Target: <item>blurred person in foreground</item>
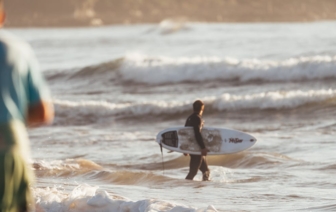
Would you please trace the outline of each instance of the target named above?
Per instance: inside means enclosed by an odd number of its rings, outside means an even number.
[[[203,175],[202,180],[204,181],[208,181],[209,179],[210,171],[207,164],[206,157],[208,151],[209,151],[205,146],[201,133],[201,130],[204,124],[204,122],[202,118],[202,116],[204,109],[204,103],[200,100],[198,100],[193,103],[193,112],[187,119],[185,125],[187,127],[193,127],[195,138],[201,150],[201,155],[194,155],[190,154],[190,158],[189,171],[188,176],[187,174],[186,179],[191,180],[195,177],[198,171],[198,169],[201,170],[201,171]],[[183,154],[187,156],[189,154]]]
[[[38,67],[37,61],[32,50],[28,44],[0,28],[0,212],[16,212],[33,211],[35,206],[32,193],[29,187],[33,182],[33,172],[28,163],[30,162],[30,152],[29,141],[26,126],[38,126],[38,125],[51,122],[54,114],[53,107],[50,102],[49,91],[42,76]],[[3,0],[0,0],[0,24],[2,28],[5,18]]]

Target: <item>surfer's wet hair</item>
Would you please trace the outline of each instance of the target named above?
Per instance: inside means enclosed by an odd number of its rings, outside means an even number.
[[[193,104],[193,110],[196,112],[200,112],[201,111],[203,106],[204,106],[204,103],[200,100],[196,100]]]

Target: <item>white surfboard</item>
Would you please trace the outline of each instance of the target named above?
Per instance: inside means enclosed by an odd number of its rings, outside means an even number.
[[[203,127],[201,132],[205,146],[209,149],[208,155],[216,155],[237,153],[238,152],[243,151],[251,147],[256,143],[257,139],[251,135],[240,131],[229,129],[223,128]],[[159,132],[156,138],[156,142],[162,145],[162,147],[172,151],[191,154],[200,155],[200,148],[195,138],[194,131],[192,127],[172,127]]]

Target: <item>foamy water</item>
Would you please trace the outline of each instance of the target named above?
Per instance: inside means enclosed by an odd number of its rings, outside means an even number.
[[[10,29],[13,33],[23,36],[34,47],[53,94],[56,116],[53,125],[30,130],[33,160],[32,166],[36,174],[36,184],[32,187],[39,210],[51,212],[62,211],[198,211],[335,211],[335,153],[336,77],[335,22],[280,24],[208,24],[166,21],[158,25],[139,25],[92,28],[34,29]],[[184,180],[188,170],[188,157],[163,150],[163,156],[155,140],[157,133],[165,128],[183,125],[191,110],[191,103],[197,99],[202,99],[206,105],[203,117],[207,126],[232,128],[252,134],[259,140],[251,149],[236,154],[208,157],[211,173],[211,182],[202,182],[200,172],[192,182]]]

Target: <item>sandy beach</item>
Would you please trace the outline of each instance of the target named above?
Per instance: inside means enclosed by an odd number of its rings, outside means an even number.
[[[228,0],[171,0],[167,1],[151,0],[62,0],[55,1],[47,0],[32,0],[28,1],[16,0],[7,0],[6,5],[7,15],[8,19],[6,25],[8,27],[65,27],[101,25],[124,24],[151,23],[158,23],[166,19],[180,19],[188,21],[201,22],[306,22],[324,20],[332,20],[336,19],[336,1],[332,0]]]

